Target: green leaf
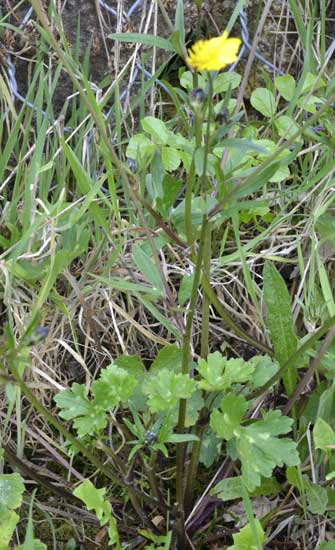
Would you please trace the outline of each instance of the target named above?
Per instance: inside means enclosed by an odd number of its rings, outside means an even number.
[[[291,466],[286,467],[286,476],[288,483],[297,488],[301,491],[303,487],[303,482],[301,473],[299,468]]]
[[[244,487],[241,476],[226,478],[221,481],[210,491],[210,495],[215,496],[223,501],[227,501],[232,500],[243,497]]]
[[[136,379],[136,384],[134,387],[133,394],[129,398],[133,407],[135,408],[135,411],[144,410],[146,409],[146,398],[142,391],[142,385],[144,377],[148,374],[141,360],[138,356],[132,356],[125,354],[120,356],[115,359],[115,364],[125,370],[129,374]]]
[[[163,146],[161,152],[162,159],[162,163],[165,169],[165,170],[170,171],[176,170],[179,166],[181,162],[181,158],[179,153],[175,148],[168,146]]]
[[[266,88],[261,87],[253,91],[250,98],[251,105],[258,111],[266,117],[272,118],[276,112],[276,102],[273,93]]]
[[[171,433],[164,441],[164,443],[175,443],[175,444],[187,442],[199,441],[199,437],[193,434],[183,434]]]
[[[255,535],[251,526],[252,525],[248,524],[241,529],[239,533],[233,535],[233,539],[234,543],[233,546],[228,547],[228,550],[259,550],[259,546],[255,540]],[[255,519],[254,521],[259,539],[261,543],[265,542],[266,537],[261,524],[259,520]]]
[[[96,275],[92,274],[93,277],[100,281],[104,283],[108,286],[122,291],[131,291],[131,292],[144,294],[152,296],[160,296],[160,291],[151,287],[146,284],[134,283],[120,278],[120,279],[113,277],[109,278]]]
[[[252,357],[248,362],[254,365],[254,370],[250,380],[252,385],[256,387],[260,387],[266,384],[276,373],[279,369],[279,365],[277,361],[273,360],[271,357],[264,355],[266,356],[256,356]]]
[[[202,439],[199,459],[202,464],[207,468],[213,465],[216,459],[220,456],[222,443],[221,438],[219,438],[212,428],[208,426],[205,431]]]
[[[190,274],[192,275],[186,275],[182,278],[178,293],[178,302],[181,306],[185,304],[185,302],[189,300],[191,296],[194,278],[194,273]]]
[[[292,75],[286,74],[288,75],[279,76],[275,78],[275,85],[282,97],[287,101],[291,101],[291,99],[293,99],[295,93],[296,87],[295,79],[294,79]]]
[[[272,472],[275,467],[284,465],[293,466],[300,463],[299,457],[296,447],[296,443],[286,438],[279,438],[275,436],[287,433],[291,430],[292,419],[281,415],[280,411],[276,410],[271,410],[263,415],[263,419],[241,429],[236,442],[238,454],[242,464],[242,479],[249,491],[253,491],[261,482],[261,476],[266,477],[271,477]]]
[[[101,371],[100,378],[93,383],[91,389],[92,393],[95,397],[95,402],[97,406],[102,408],[107,411],[111,410],[120,403],[126,403],[133,393],[136,385],[136,379],[124,369],[119,367],[115,364],[111,364],[106,368]]]
[[[181,76],[180,79],[180,85],[188,91],[191,91],[193,88],[193,76],[191,71],[184,71]],[[200,88],[204,88],[206,84],[206,81],[204,75],[199,74],[198,77],[198,87]]]
[[[0,474],[0,505],[12,509],[18,508],[22,502],[22,497],[24,490],[24,485],[22,477],[17,473],[13,473],[11,474]]]
[[[162,183],[163,197],[156,197],[157,207],[164,218],[168,218],[170,209],[176,201],[182,185],[182,180],[177,180],[172,176],[169,173],[164,174]]]
[[[266,261],[263,274],[264,286],[264,298],[267,314],[267,324],[269,328],[274,349],[274,354],[280,365],[283,366],[289,358],[297,349],[297,338],[295,334],[293,319],[291,308],[291,299],[283,278],[272,263]],[[286,391],[290,396],[294,390],[297,380],[297,371],[295,367],[285,373],[283,378]]]
[[[248,408],[248,403],[243,396],[231,393],[222,398],[220,406],[221,411],[216,409],[211,413],[210,420],[210,425],[218,435],[228,441],[240,433],[241,427],[240,426],[242,419]]]
[[[308,71],[305,75],[303,85],[301,92],[301,94],[305,94],[309,92],[314,88],[314,90],[320,89],[326,85],[326,83],[323,79],[319,79],[319,80],[315,87],[316,79],[316,75]]]
[[[157,147],[151,141],[148,137],[143,134],[136,134],[131,137],[128,143],[126,150],[126,156],[137,161],[141,167],[143,162],[144,166],[151,158]]]
[[[67,420],[70,420],[79,416],[89,414],[91,411],[91,404],[87,398],[86,393],[85,386],[81,384],[74,383],[70,390],[64,390],[59,393],[55,395],[54,400],[59,408],[63,409],[60,414],[61,417]]]
[[[47,546],[38,539],[33,538],[35,539],[32,540],[32,544],[28,547],[23,544],[24,545],[20,545],[14,550],[28,550],[29,547],[29,550],[47,550]]]
[[[215,76],[213,83],[213,89],[214,93],[221,93],[225,92],[229,89],[233,90],[233,89],[237,88],[240,83],[241,79],[241,75],[235,72],[225,72],[219,73]]]
[[[120,42],[137,43],[150,46],[159,48],[167,51],[171,51],[176,53],[175,49],[169,40],[163,38],[158,36],[149,34],[133,33],[110,33],[109,38],[116,40]]]
[[[159,119],[152,116],[146,116],[141,121],[141,125],[144,131],[150,134],[155,142],[160,145],[166,145],[168,141],[169,137],[169,131],[163,121]]]
[[[107,418],[105,412],[93,402],[88,399],[85,393],[85,386],[75,383],[71,386],[71,390],[65,390],[56,395],[54,399],[58,406],[61,410],[59,416],[67,420],[75,419],[73,423],[74,428],[77,430],[79,436],[83,437],[88,434],[92,434],[101,432],[107,424]]]
[[[240,358],[236,359],[228,359],[224,357],[219,352],[215,352],[208,355],[207,360],[203,359],[199,360],[197,368],[203,379],[198,382],[198,387],[207,391],[220,391],[231,388],[234,383],[240,383],[248,381],[251,377],[255,368],[255,363],[247,362]]]
[[[307,501],[308,508],[311,513],[316,514],[323,515],[327,509],[328,501],[328,497],[326,488],[319,485],[311,482],[307,476],[303,476],[305,493],[306,493]]]
[[[314,444],[316,449],[328,450],[332,445],[333,449],[335,445],[335,432],[331,427],[326,421],[319,417],[316,421],[313,431]]]
[[[181,368],[183,353],[182,349],[178,347],[174,344],[169,344],[161,348],[156,357],[151,365],[150,370],[153,373],[158,370],[167,369],[179,373]]]
[[[15,528],[20,518],[13,510],[10,510],[6,507],[0,504],[0,550],[8,550],[8,546],[12,537]]]
[[[183,55],[183,49],[185,46],[185,32],[184,11],[184,4],[183,0],[177,0],[177,3],[175,15],[175,29],[179,34],[179,48],[181,51],[181,55]]]
[[[285,139],[290,139],[296,132],[300,130],[300,129],[297,123],[290,117],[286,115],[282,115],[275,119],[274,123],[277,129],[278,133],[280,137],[285,137]]]
[[[211,495],[216,496],[223,501],[226,501],[243,498],[245,488],[241,476],[226,478],[218,483],[210,492]],[[282,489],[275,477],[272,477],[268,479],[262,477],[261,485],[252,492],[252,497],[258,497],[270,495],[273,496],[279,493]]]
[[[202,393],[199,389],[192,394],[190,398],[187,399],[186,407],[185,422],[185,427],[187,428],[195,425],[199,417],[199,411],[203,408],[204,404],[204,400],[202,396]],[[172,413],[171,416],[171,421],[173,425],[176,425],[178,421],[178,406]]]
[[[319,546],[318,550],[335,550],[335,541],[330,541],[328,542],[321,542],[320,546]]]
[[[105,500],[106,488],[97,489],[90,480],[84,480],[73,492],[74,496],[81,500],[85,505],[88,511],[94,510],[96,516],[100,522],[101,525],[105,525],[109,520],[111,516],[111,504]]]
[[[190,379],[188,375],[176,374],[166,369],[161,369],[158,373],[151,376],[143,383],[143,390],[148,396],[148,406],[152,412],[167,411],[175,407],[180,399],[189,399],[195,390],[195,380]]]
[[[118,530],[116,521],[112,514],[112,508],[110,502],[104,499],[106,488],[96,489],[90,480],[86,480],[74,490],[73,494],[85,503],[87,510],[94,510],[95,513],[99,521],[101,526],[108,524],[109,545],[115,545],[116,550],[121,550]]]
[[[326,213],[320,215],[317,219],[315,224],[316,230],[320,233],[321,239],[322,244],[328,244],[334,252],[335,246],[335,218],[328,212],[324,212]]]
[[[160,293],[160,295],[164,295],[164,285],[162,280],[161,275],[157,267],[154,263],[149,255],[138,245],[132,245],[132,256],[134,261],[138,268],[152,286],[154,291]]]

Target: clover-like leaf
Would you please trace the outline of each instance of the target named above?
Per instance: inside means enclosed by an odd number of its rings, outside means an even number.
[[[107,411],[115,407],[121,402],[126,403],[133,393],[136,383],[136,378],[124,369],[114,364],[112,364],[101,371],[100,378],[92,384],[92,393],[95,398],[95,403],[100,407]]]
[[[177,374],[166,369],[162,369],[157,374],[150,377],[144,382],[143,391],[149,396],[148,401],[148,405],[152,412],[167,411],[175,407],[180,399],[186,399],[190,398],[196,388],[196,384],[194,380],[190,379],[188,375]]]

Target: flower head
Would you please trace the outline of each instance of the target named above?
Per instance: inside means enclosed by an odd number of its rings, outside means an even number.
[[[228,65],[233,63],[237,60],[237,56],[241,41],[239,38],[228,38],[228,33],[225,31],[221,36],[209,39],[210,40],[198,40],[188,51],[189,57],[185,58],[188,65],[197,70],[205,70],[209,71],[222,69]]]

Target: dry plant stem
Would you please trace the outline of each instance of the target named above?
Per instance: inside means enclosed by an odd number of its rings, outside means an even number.
[[[16,455],[7,445],[3,445],[5,459],[24,475],[33,480],[40,485],[44,487],[49,491],[55,495],[68,501],[72,501],[77,504],[80,504],[80,501],[69,491],[57,485],[50,483],[45,477],[41,475],[28,465],[27,460],[22,460],[16,456]]]
[[[262,352],[272,356],[273,352],[271,348],[255,339],[252,337],[235,323],[228,314],[225,310],[224,307],[218,299],[215,293],[211,287],[210,282],[206,274],[204,272],[201,283],[203,288],[211,303],[224,321],[232,331],[232,332],[251,345]]]
[[[310,365],[308,369],[304,375],[298,383],[294,391],[290,397],[283,410],[283,414],[287,415],[306,387],[311,379],[315,370],[320,362],[320,361],[333,341],[335,334],[335,325],[329,331],[322,344],[317,354],[311,361]]]
[[[157,482],[156,472],[157,458],[157,451],[153,451],[151,454],[149,464],[147,464],[143,461],[147,470],[149,484],[151,489],[152,494],[155,498],[160,499],[161,497]]]
[[[189,309],[187,315],[187,319],[183,341],[182,374],[187,375],[189,371],[190,347],[193,321],[195,310],[197,297],[197,293],[200,281],[202,263],[204,250],[205,238],[208,222],[207,216],[204,215],[201,230],[199,248],[197,256],[195,272]],[[184,465],[186,445],[183,443],[177,445],[176,458],[176,496],[177,502],[176,506],[177,512],[177,518],[176,525],[178,544],[178,550],[182,550],[187,547],[185,528],[184,497]],[[179,403],[179,408],[177,433],[184,434],[186,411],[186,399],[181,399]]]

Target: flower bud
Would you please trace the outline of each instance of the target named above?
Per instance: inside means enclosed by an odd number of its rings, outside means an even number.
[[[191,91],[190,96],[190,102],[193,107],[196,108],[202,105],[206,99],[206,95],[203,89],[201,88],[196,88]]]

